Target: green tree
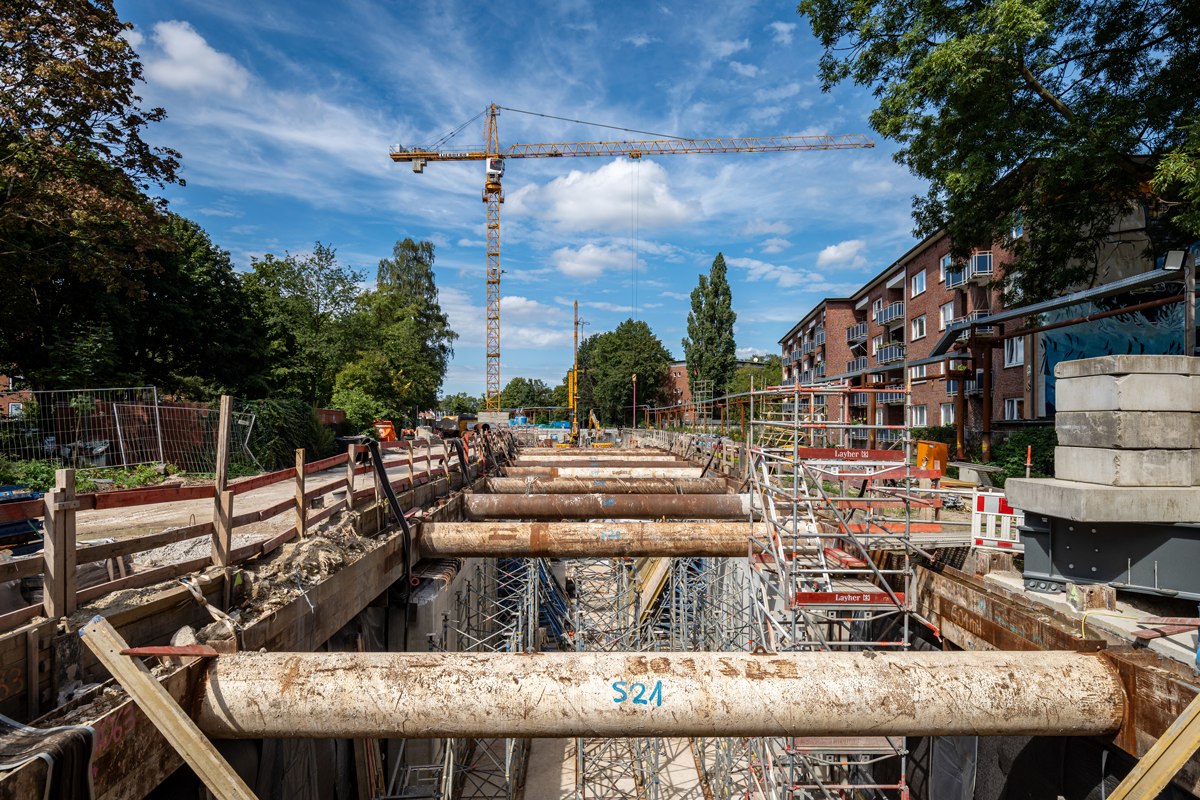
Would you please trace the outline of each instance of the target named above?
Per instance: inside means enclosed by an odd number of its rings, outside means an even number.
[[[9,0],[0,16],[0,274],[15,291],[0,292],[0,342],[12,347],[45,311],[28,297],[54,293],[63,282],[88,284],[90,292],[143,297],[145,280],[154,272],[153,253],[173,246],[164,224],[165,201],[147,197],[149,187],[183,182],[177,176],[179,153],[167,148],[149,146],[142,138],[144,128],[167,117],[162,108],[142,109],[137,91],[143,68],[122,34],[133,26],[119,20],[110,0]]]
[[[508,409],[516,409],[548,406],[553,405],[553,392],[541,379],[528,379],[521,377],[513,377],[499,394],[500,407]]]
[[[736,394],[749,392],[752,376],[756,390],[768,386],[776,386],[782,383],[782,365],[780,356],[775,354],[763,356],[758,356],[759,361],[750,365],[740,366],[727,387],[727,394]]]
[[[724,395],[736,369],[736,346],[733,329],[737,315],[732,309],[732,297],[723,254],[719,253],[713,262],[708,276],[700,275],[698,285],[691,295],[691,310],[688,315],[687,336],[682,341],[687,367],[689,389],[694,395],[699,381],[713,380],[713,397]]]
[[[273,396],[298,398],[316,407],[329,403],[338,369],[353,357],[354,347],[353,326],[362,275],[337,262],[335,249],[317,242],[312,253],[303,257],[286,254],[281,260],[268,253],[261,259],[251,259],[252,272],[245,279],[246,290],[266,330],[265,345],[270,365],[266,378],[267,388]]]
[[[456,415],[464,413],[478,413],[480,406],[478,398],[462,392],[442,397],[438,407],[445,413],[449,415]]]
[[[671,355],[645,322],[628,319],[612,331],[589,337],[586,350],[580,345],[580,367],[586,374],[591,401],[598,410],[603,424],[629,425],[632,419],[633,389],[632,375],[637,374],[637,402],[639,409],[648,405],[663,404],[666,397],[669,367]],[[581,403],[580,424],[586,427],[588,406]]]
[[[987,0],[949,5],[939,0],[839,2],[835,0],[803,0],[799,7],[824,49],[819,71],[826,91],[845,79],[872,89],[880,103],[869,118],[872,128],[901,145],[894,158],[930,184],[927,194],[913,199],[918,236],[944,228],[953,242],[952,255],[963,260],[974,247],[1006,246],[1016,260],[1006,268],[1009,299],[1039,300],[1094,279],[1102,259],[1116,247],[1132,247],[1113,238],[1112,225],[1142,204],[1171,209],[1145,230],[1156,255],[1196,236],[1164,222],[1184,208],[1168,204],[1195,196],[1195,179],[1162,181],[1160,190],[1181,193],[1155,199],[1147,190],[1159,156],[1185,144],[1185,123],[1195,122],[1200,93],[1195,67],[1200,41],[1200,14],[1195,3],[1170,0]]]

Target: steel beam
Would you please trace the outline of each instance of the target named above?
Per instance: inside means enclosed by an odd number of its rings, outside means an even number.
[[[648,478],[642,479],[574,478],[541,478],[532,476],[528,478],[487,478],[480,492],[494,494],[588,494],[598,492],[610,494],[724,494],[728,491],[722,478],[691,479]]]
[[[750,494],[723,495],[613,495],[596,493],[588,495],[543,494],[539,495],[508,495],[474,494],[464,495],[464,515],[467,520],[478,520],[647,519],[679,520],[698,519],[713,520],[750,519]]]
[[[701,467],[547,467],[528,467],[512,466],[505,469],[506,474],[511,477],[576,478],[700,478],[703,471]]]
[[[961,652],[734,654],[730,653],[642,654],[595,653],[466,654],[458,653],[242,653],[213,659],[198,707],[197,725],[212,738],[324,738],[737,737],[842,736],[1108,735],[1119,729],[1126,706],[1123,688],[1113,667],[1102,656],[1064,652],[981,653]]]
[[[594,557],[681,557],[685,556],[744,557],[748,556],[751,531],[762,540],[768,535],[766,523],[733,522],[702,522],[684,523],[662,522],[528,523],[506,522],[429,522],[422,524],[417,535],[418,551],[423,558],[524,557],[585,558]]]

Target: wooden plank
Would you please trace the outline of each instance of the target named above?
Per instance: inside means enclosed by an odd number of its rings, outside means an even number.
[[[219,497],[228,487],[228,470],[229,466],[232,422],[232,397],[223,394],[220,398],[219,411],[219,421],[217,437],[217,449],[215,469],[214,495],[218,500],[214,513],[219,512]]]
[[[340,464],[344,463],[348,460],[348,456],[345,452],[328,458],[307,464],[304,468],[305,474],[311,474],[323,471]]]
[[[206,568],[211,562],[211,554],[203,557],[173,564],[134,574],[127,577],[87,588],[76,592],[79,603],[85,603],[110,593],[132,588],[139,588],[168,580],[188,573]]]
[[[223,491],[219,497],[215,517],[215,521],[212,538],[212,563],[216,566],[224,568],[230,565],[230,554],[232,538],[232,521],[233,515],[234,493],[230,491]]]
[[[255,800],[252,792],[178,704],[140,661],[119,655],[120,651],[128,646],[107,621],[97,616],[81,630],[80,635],[104,665],[181,756],[220,800]]]
[[[295,505],[296,529],[300,537],[304,538],[307,531],[307,505],[305,499],[305,482],[304,465],[305,451],[298,448],[295,452],[296,463],[295,472]]]
[[[77,549],[77,563],[89,563],[141,552],[181,541],[210,535],[213,531],[213,523],[207,522],[153,534],[107,543],[84,546]]]
[[[80,510],[85,510],[82,501],[89,498],[95,502],[93,507],[97,510],[113,509],[159,503],[211,498],[215,492],[213,486],[194,486],[190,487],[174,487],[151,489],[139,489],[80,496],[81,504]]]
[[[25,688],[27,699],[27,719],[31,721],[40,716],[40,692],[39,681],[40,673],[39,666],[40,634],[38,627],[33,627],[26,632],[26,659]]]
[[[292,479],[296,473],[294,467],[279,471],[256,476],[236,482],[230,485],[229,489],[236,494],[240,494],[270,485]]]
[[[0,584],[10,581],[41,574],[44,568],[44,557],[40,553],[35,555],[14,560],[0,563]]]
[[[1153,800],[1180,771],[1200,746],[1200,696],[1197,696],[1183,711],[1153,745],[1108,797],[1112,800]]]
[[[304,497],[306,504],[317,498],[345,488],[347,484],[345,477],[323,486],[312,489],[305,493]]]
[[[42,518],[44,511],[44,499],[36,499],[0,505],[0,523]]]
[[[33,605],[0,615],[0,631],[9,631],[36,617],[45,615],[43,602],[38,604]]]

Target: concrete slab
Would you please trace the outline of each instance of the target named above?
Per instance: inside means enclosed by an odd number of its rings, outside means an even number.
[[[1057,446],[1055,450],[1055,479],[1069,481],[1076,481],[1113,487],[1185,487],[1200,484],[1196,477],[1194,466],[1200,451],[1159,449],[1147,450],[1126,450],[1092,447],[1069,447]]]
[[[1005,493],[1008,504],[1027,513],[1044,514],[1076,521],[1188,523],[1200,522],[1200,487],[1119,487],[1055,479],[1024,479],[1012,478],[1005,482]]]
[[[1055,375],[1056,379],[1083,377],[1100,375],[1151,374],[1173,374],[1200,375],[1200,360],[1180,355],[1110,355],[1091,358],[1060,362],[1055,367]]]
[[[1054,419],[1059,445],[1077,447],[1126,449],[1183,449],[1200,448],[1200,414],[1187,412],[1163,411],[1094,411],[1072,412],[1059,411]]]
[[[1132,374],[1121,376],[1101,375],[1061,379],[1056,382],[1056,410],[1070,412],[1093,411],[1200,411],[1200,377],[1187,374]]]
[[[525,800],[575,800],[575,739],[532,739],[527,770],[524,794]]]

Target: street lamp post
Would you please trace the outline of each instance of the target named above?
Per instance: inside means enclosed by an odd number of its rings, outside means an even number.
[[[633,422],[632,427],[636,430],[636,389],[637,385],[636,378],[636,373],[632,373],[633,389]]]

